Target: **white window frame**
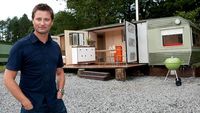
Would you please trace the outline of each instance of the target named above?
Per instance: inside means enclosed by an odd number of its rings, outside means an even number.
[[[163,36],[168,35],[175,35],[182,34],[182,42],[183,40],[183,28],[175,28],[171,29],[167,29],[161,30],[161,34],[162,46],[166,47],[165,46],[164,44],[163,41],[164,43]],[[173,44],[171,45],[167,45],[170,46],[181,46],[179,45]],[[182,44],[183,46],[183,41]]]

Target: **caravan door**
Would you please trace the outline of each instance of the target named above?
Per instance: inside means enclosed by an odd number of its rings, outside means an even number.
[[[147,32],[147,22],[140,22],[142,23],[137,23],[137,27],[138,41],[138,57],[139,63],[149,63],[148,47]]]
[[[136,32],[136,27],[135,25],[131,23],[126,21],[125,24],[126,40],[125,38],[126,42],[126,59],[127,63],[132,63],[137,61],[137,47]]]

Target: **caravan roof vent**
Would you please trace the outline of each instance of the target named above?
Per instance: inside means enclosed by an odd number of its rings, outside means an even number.
[[[178,25],[182,22],[181,21],[180,19],[176,19],[175,22],[176,25]]]

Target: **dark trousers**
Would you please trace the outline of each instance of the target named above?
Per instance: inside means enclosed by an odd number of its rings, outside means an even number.
[[[37,108],[33,108],[32,110],[25,110],[22,106],[21,110],[21,113],[67,113],[67,110],[65,105],[64,104],[63,100],[59,99],[58,99],[56,103],[56,105],[51,107],[44,103],[43,104],[43,105]]]

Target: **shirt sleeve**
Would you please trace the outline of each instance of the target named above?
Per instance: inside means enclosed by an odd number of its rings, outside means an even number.
[[[14,44],[11,50],[10,51],[8,59],[6,66],[6,68],[10,70],[17,71],[21,69],[22,54],[20,48],[19,49],[19,44]]]
[[[64,66],[62,56],[60,46],[59,48],[59,56],[58,61],[57,68],[60,68]]]

